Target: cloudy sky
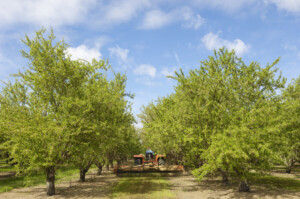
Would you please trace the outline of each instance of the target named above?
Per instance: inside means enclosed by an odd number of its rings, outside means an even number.
[[[288,81],[300,75],[300,0],[168,0],[163,1],[155,0],[114,0],[108,1],[92,0],[0,0],[0,80],[6,81],[11,79],[10,74],[15,73],[27,65],[27,60],[21,57],[19,51],[25,48],[21,41],[25,34],[31,36],[43,26],[47,28],[52,27],[58,39],[64,39],[71,46],[68,50],[74,59],[81,58],[88,60],[95,58],[108,59],[115,71],[124,73],[128,76],[127,91],[134,94],[133,107],[134,114],[138,114],[142,105],[146,105],[153,100],[171,93],[175,84],[173,80],[166,78],[166,76],[181,68],[186,72],[199,66],[199,61],[205,59],[212,54],[213,50],[225,46],[230,49],[235,49],[238,56],[242,57],[245,62],[256,61],[260,62],[262,66],[272,62],[280,56],[281,60],[278,66]]]

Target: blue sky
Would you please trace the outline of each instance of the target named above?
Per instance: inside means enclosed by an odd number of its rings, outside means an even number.
[[[297,78],[300,74],[300,0],[168,0],[163,1],[153,0],[113,0],[109,1],[89,0],[0,0],[0,80],[6,81],[11,79],[10,74],[15,73],[27,65],[27,61],[21,57],[19,51],[25,47],[21,41],[25,34],[31,36],[43,26],[47,28],[52,27],[59,40],[63,38],[71,46],[68,50],[73,59],[82,58],[88,60],[95,58],[109,59],[109,62],[116,72],[126,73],[128,78],[127,85],[127,91],[136,95],[133,101],[133,114],[138,114],[142,105],[146,105],[153,100],[171,93],[176,83],[165,76],[172,75],[174,71],[181,68],[186,72],[199,66],[199,61],[205,59],[212,54],[213,50],[225,46],[230,49],[235,49],[237,54],[242,57],[245,62],[256,61],[260,62],[262,66],[272,62],[280,56],[282,60],[277,65],[289,82],[293,78]]]

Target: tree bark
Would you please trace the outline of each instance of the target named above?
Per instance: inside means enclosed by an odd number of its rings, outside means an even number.
[[[294,164],[295,162],[297,162],[292,159],[285,159],[286,171],[286,173],[291,173],[292,168]]]
[[[55,169],[53,165],[52,167],[50,167],[46,169],[47,177],[47,195],[50,196],[55,195]]]
[[[107,171],[109,171],[109,164],[107,164],[106,167]]]
[[[9,162],[9,153],[7,152],[5,152],[5,161],[7,165]]]
[[[295,162],[293,159],[288,166],[286,168],[286,173],[291,173],[292,168]]]
[[[81,168],[80,173],[80,180],[81,182],[85,182],[85,175],[86,173],[83,168],[82,170]]]
[[[219,169],[220,173],[221,171],[222,177],[222,182],[226,184],[227,186],[229,183],[227,172],[226,173],[223,169]]]
[[[241,181],[240,180],[239,187],[239,191],[242,192],[249,192],[250,190],[249,184],[248,184],[246,179]]]
[[[235,167],[234,169],[237,174],[239,177],[240,178],[239,189],[240,192],[249,192],[250,190],[249,184],[248,184],[246,179],[243,177],[241,176],[243,176],[241,172]]]
[[[103,165],[99,166],[97,171],[97,175],[101,175],[102,173],[102,166]]]
[[[101,175],[102,174],[103,166],[104,164],[97,161],[96,163],[95,161],[95,164],[98,168],[97,175]]]
[[[88,165],[86,167],[80,168],[80,180],[81,182],[85,182],[85,176],[87,172],[92,164],[93,163],[88,163]]]
[[[113,168],[114,168],[113,165],[113,160],[110,160],[110,167]]]

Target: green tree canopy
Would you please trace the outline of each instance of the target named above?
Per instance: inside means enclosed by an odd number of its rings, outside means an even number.
[[[30,39],[27,35],[23,41],[28,50],[21,50],[22,55],[28,60],[28,68],[23,72],[16,74],[14,83],[8,82],[1,92],[0,100],[1,128],[1,139],[6,134],[6,145],[10,152],[19,172],[28,172],[32,170],[41,169],[45,170],[47,175],[47,195],[55,194],[54,179],[57,168],[66,163],[72,163],[79,167],[81,174],[85,174],[91,164],[100,159],[99,154],[104,155],[106,149],[115,144],[126,145],[126,140],[134,140],[132,130],[133,117],[130,108],[130,104],[126,98],[125,88],[126,79],[124,75],[114,73],[114,79],[108,80],[105,72],[111,68],[105,60],[94,60],[90,62],[83,60],[72,60],[66,53],[68,46],[64,41],[56,41],[52,30],[46,37],[45,35],[46,29],[36,32],[35,38]]]
[[[157,140],[163,140],[163,142],[158,142],[168,155],[174,149],[186,164],[196,168],[195,174],[199,179],[212,172],[221,171],[225,180],[230,172],[235,172],[241,179],[241,186],[248,190],[246,179],[250,169],[263,170],[267,169],[272,163],[271,159],[276,156],[272,150],[272,142],[269,138],[274,138],[276,131],[271,127],[278,123],[272,119],[278,111],[278,101],[277,90],[284,87],[285,79],[280,75],[276,78],[277,70],[275,66],[279,59],[263,68],[258,62],[252,62],[248,65],[235,55],[234,51],[230,52],[224,48],[214,52],[214,56],[209,56],[207,60],[202,61],[199,68],[192,70],[186,76],[181,69],[173,78],[177,81],[174,94],[144,108],[143,114],[140,116],[144,125],[143,133],[145,138],[152,137]],[[176,141],[164,142],[176,138]]]

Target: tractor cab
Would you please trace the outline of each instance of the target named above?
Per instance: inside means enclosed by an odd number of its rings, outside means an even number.
[[[154,152],[152,150],[148,149],[145,154],[146,161],[150,161],[153,160],[154,154]]]
[[[154,155],[154,152],[150,149],[148,149],[145,154],[146,155],[140,154],[138,155],[134,155],[134,161],[135,165],[142,165],[146,164],[151,163],[152,166],[157,165],[164,165],[165,163],[165,156],[163,155]]]

